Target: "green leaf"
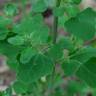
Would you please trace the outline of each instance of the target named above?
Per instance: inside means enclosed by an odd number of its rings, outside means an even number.
[[[55,8],[54,8],[53,12],[54,16],[63,16],[64,14],[64,10],[65,12],[64,7],[57,7]]]
[[[72,42],[69,38],[65,37],[62,38],[61,36],[58,40],[57,44],[56,44],[52,46],[50,47],[52,48],[49,48],[47,53],[48,57],[50,57],[54,62],[54,60],[57,61],[63,57],[64,56],[64,52],[65,52],[64,49],[67,49],[69,51],[73,51],[74,49],[73,43]],[[66,54],[67,53],[65,53],[65,54]]]
[[[96,87],[96,83],[95,78],[96,80],[96,74],[95,76],[96,72],[95,68],[96,66],[96,56],[94,59],[94,57],[90,59],[86,62],[84,64],[83,62],[75,61],[74,60],[67,62],[69,63],[64,62],[63,64],[63,68],[65,75],[69,76],[76,75],[79,79],[83,81],[91,87]]]
[[[64,14],[64,15],[59,17],[58,24],[59,22],[58,26],[61,28],[65,29],[64,24],[67,20],[68,22],[69,17]]]
[[[85,81],[85,84],[86,82],[89,86],[94,87],[96,87],[96,80],[95,82],[96,78],[96,69],[95,71],[96,65],[96,57],[94,58],[92,58],[85,63],[83,65],[81,61],[81,65],[80,63],[78,70],[76,72],[76,76],[78,76],[81,80]]]
[[[9,18],[2,16],[0,16],[0,28],[5,28],[12,23],[12,20]]]
[[[96,54],[94,58],[94,56],[89,57],[91,58],[86,60],[88,61],[85,62],[81,60],[82,61],[77,61],[78,59],[74,61],[74,59],[66,63],[65,61],[62,66],[62,67],[64,71],[65,75],[69,76],[74,75],[75,75],[80,79],[86,83],[91,87],[96,87],[96,83],[95,78],[96,80],[96,74],[95,76],[96,72],[95,68],[96,66]]]
[[[95,12],[90,8],[88,8],[86,9],[76,16],[77,17],[72,18],[65,23],[65,26],[68,32],[69,32],[75,36],[84,40],[89,40],[93,38],[95,34],[95,30],[96,32],[95,27],[95,22],[96,12]]]
[[[6,39],[7,36],[9,31],[5,28],[0,28],[0,40],[2,40]]]
[[[14,33],[16,33],[24,37],[25,40],[29,42],[34,46],[39,45],[43,43],[46,43],[48,39],[49,33],[50,30],[49,30],[48,26],[45,25],[43,21],[43,18],[41,14],[36,14],[38,15],[33,16],[33,18],[31,17],[27,17],[22,20],[20,24],[15,27],[14,28]]]
[[[16,36],[8,38],[8,42],[13,45],[23,45],[24,43],[24,38],[22,36],[16,35]]]
[[[54,45],[49,49],[47,53],[48,57],[52,59],[53,61],[57,61],[63,56],[63,52],[62,45],[61,47],[59,43],[55,45]]]
[[[86,83],[91,87],[96,87],[96,83],[95,78],[96,80],[96,74],[95,76],[96,72],[95,70],[96,64],[96,49],[95,48],[87,47],[89,48],[85,48],[76,53],[72,56],[71,60],[66,62],[64,60],[64,64],[63,62],[62,67],[64,71],[65,75],[70,76],[75,75],[80,79]]]
[[[4,12],[6,16],[13,16],[17,14],[17,6],[14,4],[10,3],[6,5],[4,9]]]
[[[49,34],[49,28],[45,25],[44,25],[40,27],[36,30],[34,30],[34,33],[33,31],[31,38],[33,39],[31,39],[33,44],[36,45],[47,43],[48,38]],[[37,37],[37,35],[38,35],[38,36]]]
[[[28,90],[27,91],[28,87],[29,86],[27,86],[22,83],[18,81],[16,81],[12,86],[14,90],[16,93],[17,94],[22,94],[27,92]]]
[[[36,55],[36,50],[34,48],[28,47],[29,48],[25,48],[21,53],[20,60],[20,62],[24,64],[29,62],[32,58],[32,57]]]
[[[27,35],[33,32],[35,31],[33,30],[39,30],[36,28],[38,28],[43,25],[44,25],[43,18],[41,14],[37,14],[32,17],[30,16],[27,16],[23,18],[22,19],[19,24],[17,23],[15,24],[13,28],[13,32],[21,35]],[[39,23],[38,24],[38,22],[39,22]],[[26,26],[25,27],[25,25],[26,25]]]
[[[36,13],[40,12],[44,12],[47,8],[46,4],[45,4],[44,0],[39,0],[34,4],[32,6],[32,11],[34,12],[38,12]]]
[[[4,41],[0,41],[0,55],[4,55],[7,56],[7,64],[8,64],[10,68],[14,69],[14,71],[17,70],[18,64],[17,57],[20,52],[23,48],[21,47],[16,47]]]
[[[77,70],[79,64],[78,61],[74,60],[69,60],[71,61],[64,61],[62,65],[63,71],[64,69],[64,73],[66,76],[70,76],[74,75]]]
[[[73,51],[74,50],[74,46],[72,40],[68,39],[70,38],[62,37],[64,38],[61,37],[59,41],[60,46],[64,49],[66,49],[70,51]]]
[[[71,0],[72,2],[72,3],[76,4],[80,4],[82,0]]]
[[[80,11],[81,10],[77,7],[79,6],[73,5],[67,5],[66,7],[65,5],[65,10],[66,14],[70,17],[75,17]]]
[[[0,40],[2,40],[6,39],[7,36],[9,32],[8,27],[12,22],[11,19],[10,19],[6,17],[0,16]]]
[[[52,73],[53,66],[53,62],[47,57],[43,55],[38,54],[38,55],[27,64],[20,64],[18,70],[17,79],[22,82],[26,84],[29,84],[36,81],[42,77],[43,76],[44,76],[48,75]],[[25,73],[27,74],[24,74]]]
[[[48,8],[54,8],[56,5],[56,0],[44,0],[46,5],[47,5]]]
[[[91,58],[94,57],[96,57],[96,48],[88,47],[83,48],[81,49],[71,56],[71,59],[77,60],[77,61],[85,63],[87,61]]]

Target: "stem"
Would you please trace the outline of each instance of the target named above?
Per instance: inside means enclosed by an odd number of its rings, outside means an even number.
[[[54,16],[53,27],[53,44],[55,45],[57,40],[58,32],[58,17]],[[51,77],[52,75],[51,80],[51,91],[50,89],[51,93],[50,91],[50,96],[53,96],[54,91],[53,93],[54,89],[54,83],[56,70],[56,62],[54,62],[53,71]],[[59,7],[60,5],[61,0],[57,0],[56,3],[56,7]]]
[[[53,44],[56,44],[56,41],[58,33],[58,17],[54,16],[53,27]],[[57,0],[56,3],[56,7],[59,7],[60,5],[61,0]]]

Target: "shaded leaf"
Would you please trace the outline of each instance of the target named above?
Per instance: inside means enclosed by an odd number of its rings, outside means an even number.
[[[72,18],[65,23],[65,26],[68,32],[69,32],[75,36],[84,40],[89,40],[93,38],[95,34],[95,22],[96,12],[91,9],[92,8],[88,8],[86,9],[77,15],[76,17]]]
[[[26,84],[29,84],[36,81],[42,77],[43,76],[49,75],[52,71],[53,67],[53,63],[48,57],[38,54],[40,55],[38,55],[27,64],[23,65],[24,64],[20,64],[19,67],[17,77],[18,80]],[[27,74],[24,74],[25,73]]]
[[[17,36],[19,35],[12,37],[8,38],[8,42],[13,45],[23,45],[24,43],[24,38],[21,36]]]
[[[31,60],[33,56],[35,56],[37,52],[36,51],[34,48],[28,47],[29,48],[25,48],[21,53],[20,60],[20,62],[25,64],[26,63],[27,63]]]
[[[39,0],[34,4],[32,6],[32,11],[35,12],[44,12],[47,8],[46,4],[45,4],[44,0]]]

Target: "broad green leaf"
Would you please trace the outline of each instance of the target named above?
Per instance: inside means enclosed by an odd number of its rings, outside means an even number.
[[[95,30],[96,32],[95,27],[95,22],[96,12],[91,9],[92,8],[88,8],[86,9],[77,15],[76,17],[72,18],[65,23],[65,26],[68,32],[69,32],[75,36],[84,40],[89,40],[93,38],[95,34]]]
[[[64,71],[65,75],[70,76],[75,75],[80,79],[86,83],[91,87],[96,87],[96,81],[95,83],[96,75],[95,77],[96,71],[95,72],[96,62],[96,49],[91,47],[87,47],[87,48],[82,49],[76,53],[72,56],[71,60],[70,60],[66,62],[64,60],[64,64],[63,62],[62,67]]]
[[[31,60],[28,64],[20,64],[18,70],[17,79],[23,83],[28,84],[29,84],[36,81],[42,77],[43,76],[44,76],[48,75],[52,73],[53,66],[53,62],[47,57],[43,55],[38,54],[38,55]]]
[[[45,25],[44,25],[40,27],[39,25],[38,29],[36,29],[32,32],[30,36],[31,37],[30,40],[31,38],[31,42],[33,45],[37,45],[41,44],[41,45],[47,42],[49,34],[49,28]]]
[[[34,17],[28,16],[27,16],[23,18],[22,19],[19,24],[17,23],[15,24],[13,28],[13,32],[21,35],[26,35],[31,33],[35,31],[33,30],[39,30],[37,28],[41,27],[40,26],[44,25],[43,18],[41,14],[37,14],[37,15],[32,16]],[[39,22],[39,23],[38,24],[38,22]],[[25,27],[25,25],[26,25],[26,26]]]
[[[58,16],[56,17],[60,16],[63,16],[64,14],[64,10],[65,12],[64,7],[57,7],[55,8],[54,8],[53,12],[54,16]]]
[[[17,14],[17,6],[14,4],[10,3],[6,5],[4,9],[4,12],[6,16],[13,16]]]
[[[22,83],[18,81],[16,81],[12,86],[14,90],[16,93],[16,94],[20,94],[25,93],[29,90],[27,90],[28,88],[28,86],[27,86]]]
[[[47,53],[48,56],[54,61],[54,60],[57,61],[64,56],[65,51],[64,50],[64,49],[69,51],[73,51],[74,50],[74,46],[72,42],[69,38],[63,37],[64,38],[60,37],[58,40],[58,43],[52,46],[51,45],[51,49],[50,47]]]
[[[44,12],[47,8],[46,4],[45,4],[44,0],[39,0],[34,4],[32,6],[32,11],[37,13],[40,12]]]
[[[36,55],[36,49],[29,47],[27,48],[26,48],[21,52],[20,61],[20,62],[24,64],[29,62],[32,58],[32,57]]]
[[[96,64],[96,58],[92,58],[89,60],[85,63],[84,63],[77,61],[71,61],[68,63],[65,62],[63,65],[63,68],[66,75],[69,76],[75,75],[80,79],[86,83],[91,87],[96,87],[96,83],[95,78],[96,80],[96,74],[95,76],[96,72],[95,70]]]
[[[49,33],[50,30],[49,30],[48,26],[45,25],[43,21],[43,17],[39,14],[34,16],[32,17],[34,18],[28,17],[24,18],[21,22],[20,24],[15,27],[14,28],[14,32],[24,37],[25,40],[29,42],[34,46],[35,45],[39,45],[43,43],[46,43],[48,39]]]
[[[6,29],[7,26],[12,23],[12,20],[6,17],[2,16],[0,16],[0,28],[2,28],[2,27]]]
[[[71,56],[71,59],[77,60],[77,61],[85,63],[87,61],[91,58],[94,57],[96,57],[96,49],[91,47],[86,47],[81,49]]]
[[[77,70],[79,63],[78,61],[74,60],[70,60],[68,61],[64,61],[64,63],[62,65],[63,71],[64,69],[64,73],[66,76],[70,76],[74,75]]]
[[[46,5],[48,6],[46,7],[53,8],[56,6],[56,0],[44,0]]]
[[[13,45],[23,45],[25,40],[24,39],[22,36],[17,35],[17,36],[12,37],[8,38],[8,42]]]
[[[70,38],[62,37],[64,38],[61,37],[59,41],[60,46],[64,49],[66,49],[70,51],[73,51],[74,50],[74,46],[72,40],[68,39]]]
[[[63,68],[65,75],[70,76],[74,75],[78,77],[79,79],[83,81],[88,85],[91,87],[96,87],[96,83],[95,78],[96,80],[96,74],[95,76],[96,72],[95,68],[96,66],[96,57],[94,57],[90,58],[88,61],[84,62],[80,61],[75,61],[73,60],[66,63],[65,61],[63,64]]]
[[[59,24],[57,25],[61,28],[65,29],[64,24],[67,20],[68,22],[69,17],[68,16],[67,17],[65,13],[64,15],[59,17],[58,22]]]
[[[54,61],[58,61],[63,55],[63,50],[62,46],[59,45],[61,44],[57,44],[55,45],[54,45],[49,49],[47,53],[48,57],[52,59]]]
[[[96,78],[96,69],[95,71],[96,65],[96,57],[94,58],[92,58],[85,63],[83,65],[81,61],[81,65],[80,63],[78,70],[76,72],[76,76],[77,76],[91,87],[96,87],[96,80],[95,82]]]
[[[0,41],[0,54],[3,55],[7,56],[7,63],[9,66],[10,67],[15,70],[17,70],[18,63],[17,58],[18,55],[23,48],[22,47],[18,47],[12,46],[13,45],[6,43],[8,42]]]
[[[2,40],[6,39],[7,36],[9,32],[8,27],[12,22],[10,21],[12,20],[6,17],[0,16],[0,40]]]
[[[9,31],[5,28],[0,28],[0,40],[2,40],[6,39],[7,36]]]
[[[66,7],[65,5],[65,10],[66,14],[70,17],[75,17],[80,11],[78,7],[79,6],[73,5],[67,5]]]
[[[41,84],[38,82],[30,84],[27,84],[27,85],[21,82],[17,81],[15,81],[13,85],[12,86],[12,87],[16,93],[17,95],[22,94],[26,94],[26,96],[29,96],[30,93],[30,96],[31,96],[31,92],[33,96],[34,93],[34,96],[36,95],[36,96],[40,95],[38,96],[42,96],[41,93],[43,89]],[[38,90],[38,91],[37,92],[37,90]],[[27,93],[28,93],[28,94],[27,95]]]

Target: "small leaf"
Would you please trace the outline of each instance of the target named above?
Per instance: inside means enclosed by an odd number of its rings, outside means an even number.
[[[0,40],[2,40],[6,39],[7,36],[9,31],[5,28],[0,28]]]
[[[64,7],[58,7],[60,8],[57,7],[55,8],[54,8],[53,12],[54,16],[63,16],[64,14],[64,10],[65,12]]]
[[[63,55],[63,51],[62,46],[58,45],[60,44],[55,44],[57,45],[53,45],[48,51],[47,54],[49,58],[50,58],[54,61],[58,61]]]
[[[0,28],[5,28],[12,23],[12,19],[6,17],[0,16]]]
[[[27,48],[26,48],[21,52],[20,61],[20,62],[24,64],[29,62],[32,58],[32,57],[36,55],[36,50],[30,47]]]
[[[46,5],[48,6],[46,7],[53,8],[54,8],[56,4],[56,0],[44,0]]]
[[[17,6],[14,4],[10,3],[6,5],[4,9],[5,15],[8,16],[13,16],[17,14]]]
[[[64,63],[62,65],[63,71],[64,69],[64,74],[67,76],[71,76],[75,74],[75,70],[76,72],[79,64],[79,62],[75,60],[71,60],[69,61],[64,61]]]
[[[32,6],[32,11],[35,12],[44,12],[47,8],[46,4],[45,4],[44,0],[40,0],[38,1],[34,4]]]
[[[18,81],[16,81],[12,86],[13,88],[17,95],[18,94],[22,94],[27,92],[28,90],[27,89],[28,87],[22,83]]]
[[[80,12],[79,8],[75,5],[67,5],[65,8],[65,10],[66,14],[70,17],[74,17]]]
[[[96,57],[96,49],[91,47],[84,47],[86,48],[82,48],[82,49],[78,51],[74,54],[71,56],[71,59],[77,60],[77,61],[85,63],[87,61],[91,58],[94,57]]]
[[[62,48],[65,49],[72,51],[74,50],[74,46],[73,43],[69,38],[63,37],[64,38],[60,38],[59,43]]]
[[[8,38],[8,42],[13,45],[23,45],[24,43],[24,38],[22,36],[18,36],[18,35],[14,37]]]
[[[0,54],[6,56],[7,58],[7,62],[8,66],[12,69],[14,69],[14,71],[16,71],[19,63],[18,64],[17,57],[19,53],[20,55],[20,51],[23,50],[23,47],[18,46],[20,47],[16,47],[12,45],[7,42],[3,41],[0,41]]]
[[[76,4],[80,4],[82,0],[72,0],[72,2]]]

